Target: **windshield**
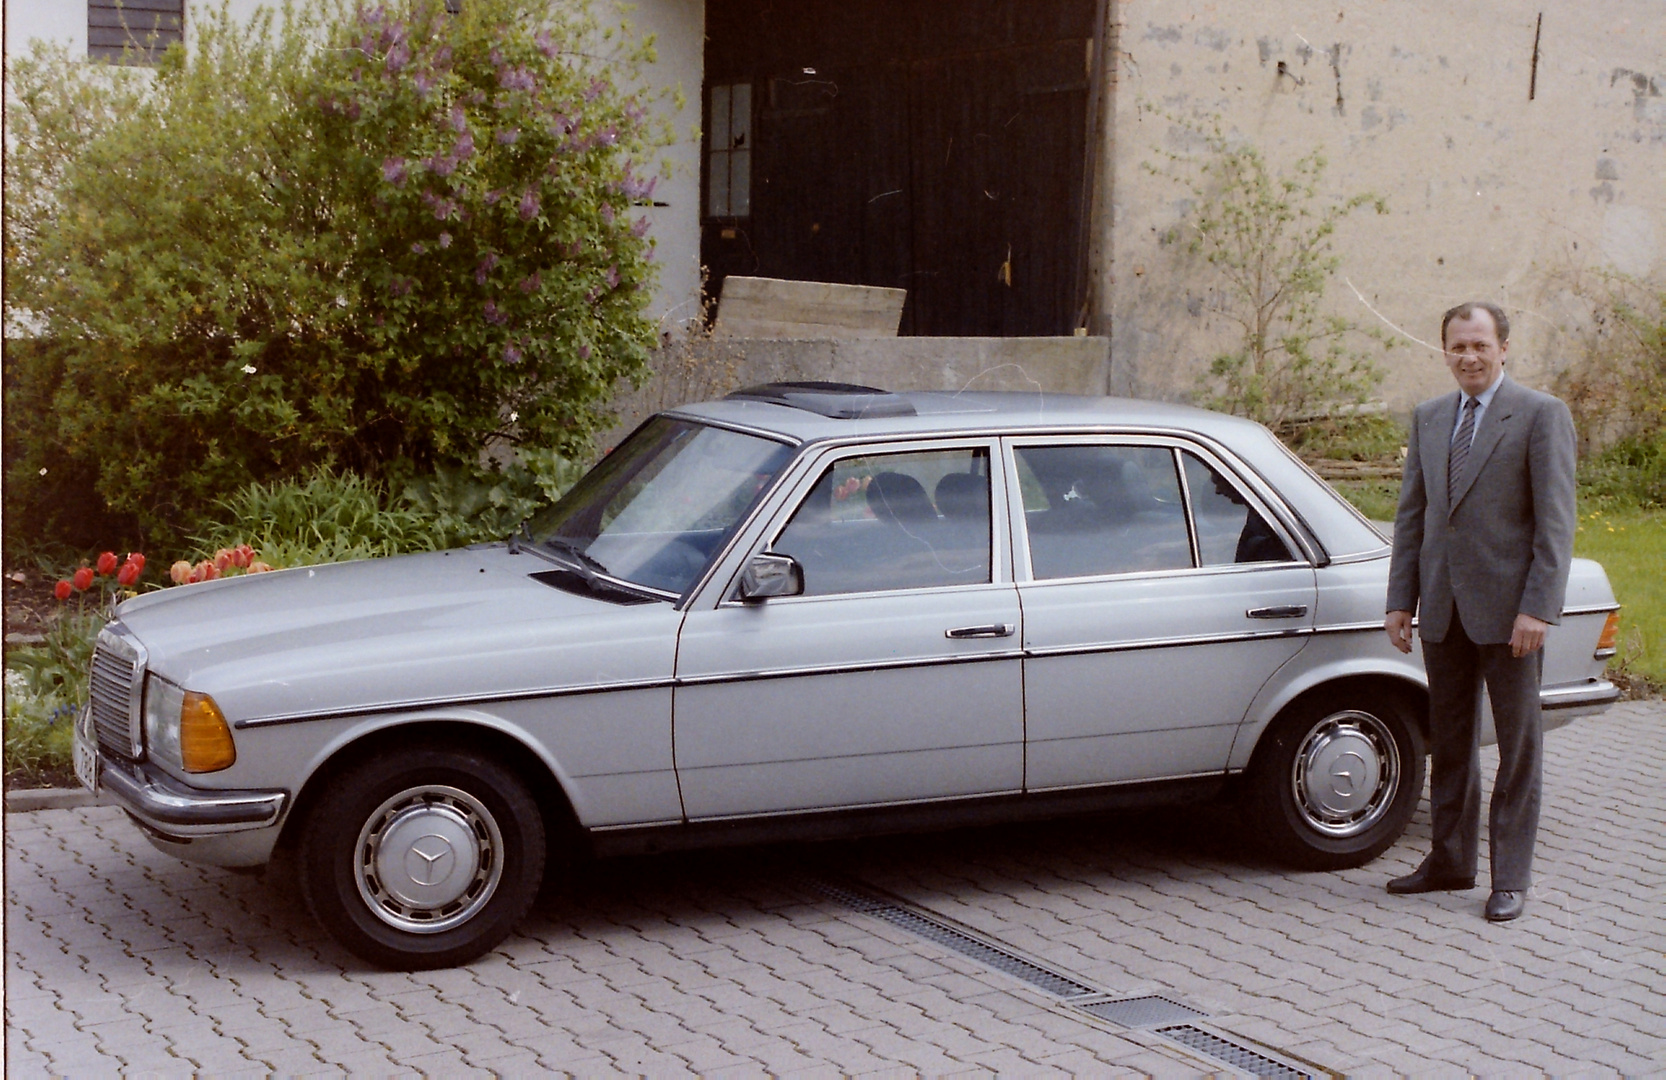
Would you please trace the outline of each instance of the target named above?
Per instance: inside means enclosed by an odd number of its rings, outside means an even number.
[[[681,596],[694,583],[723,546],[755,500],[792,458],[793,448],[779,442],[681,419],[654,417],[608,455],[553,506],[533,519],[529,529],[540,545],[583,563],[593,572]]]

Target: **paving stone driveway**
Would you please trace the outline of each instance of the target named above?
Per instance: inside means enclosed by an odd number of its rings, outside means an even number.
[[[1666,702],[1630,702],[1551,734],[1537,885],[1523,920],[1493,927],[1480,918],[1486,883],[1470,893],[1390,898],[1381,883],[1413,866],[1429,839],[1424,811],[1401,843],[1368,868],[1330,875],[1284,872],[1243,853],[1223,812],[1151,813],[928,836],[605,863],[544,899],[518,935],[467,969],[409,975],[369,970],[334,945],[307,918],[292,893],[259,878],[188,866],[153,851],[115,808],[10,813],[5,819],[5,1063],[9,1074],[372,1073],[782,1074],[1139,1073],[1186,1075],[1222,1068],[1146,1030],[1105,1023],[1019,980],[826,897],[807,880],[848,880],[882,890],[1119,997],[1158,993],[1201,1009],[1213,1030],[1337,1073],[1666,1073],[1666,875],[1659,852],[1666,829]]]

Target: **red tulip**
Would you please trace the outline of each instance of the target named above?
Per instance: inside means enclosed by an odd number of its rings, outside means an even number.
[[[233,564],[233,555],[231,550],[226,548],[222,548],[217,550],[212,559],[212,563],[218,571],[222,571]]]
[[[138,580],[141,573],[141,567],[133,562],[126,562],[120,568],[116,577],[118,584],[124,587],[132,587]]]
[[[193,580],[213,580],[221,576],[221,568],[216,561],[204,560],[198,564],[193,574]]]
[[[59,580],[54,587],[54,595],[57,600],[62,601],[68,600],[72,594],[73,588],[71,581],[67,580]]]
[[[248,573],[254,574],[268,572],[274,568],[262,561],[258,560],[250,561],[248,568]]]
[[[253,558],[254,553],[252,548],[246,544],[242,544],[230,550],[232,564],[241,568],[247,567]]]
[[[137,552],[133,552],[128,554],[126,561],[137,566],[141,573],[146,563],[146,557],[141,553]]]
[[[118,563],[116,555],[110,551],[105,551],[99,555],[96,561],[97,571],[100,575],[108,575],[116,570]]]
[[[84,566],[76,570],[71,580],[74,589],[78,591],[86,591],[93,583],[95,578],[94,569]]]
[[[176,584],[186,584],[192,580],[193,567],[190,562],[183,560],[178,560],[170,568],[169,575],[171,580]]]

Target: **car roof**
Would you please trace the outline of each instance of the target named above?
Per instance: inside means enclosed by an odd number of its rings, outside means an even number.
[[[776,434],[803,443],[823,440],[916,434],[939,435],[995,429],[1008,432],[1082,427],[1189,431],[1229,441],[1259,427],[1251,421],[1185,405],[1134,399],[1020,392],[891,392],[832,384],[784,383],[749,388],[721,400],[681,406],[671,412]],[[818,409],[820,397],[829,409],[854,408],[857,415],[831,415]],[[801,387],[839,386],[850,393],[802,391]]]
[[[1388,547],[1381,533],[1281,443],[1266,427],[1247,419],[1180,404],[1135,399],[1019,392],[889,392],[869,387],[830,383],[776,383],[744,389],[719,400],[681,406],[668,413],[785,438],[804,446],[824,441],[979,433],[1011,434],[1084,431],[1196,434],[1227,448],[1285,500],[1331,558],[1387,555]]]

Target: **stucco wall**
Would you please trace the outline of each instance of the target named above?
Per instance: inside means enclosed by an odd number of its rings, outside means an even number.
[[[1439,313],[1456,301],[1481,297],[1501,303],[1513,317],[1511,371],[1524,381],[1543,386],[1567,358],[1550,354],[1555,328],[1580,316],[1556,278],[1570,266],[1610,267],[1641,276],[1666,271],[1666,7],[1657,0],[1360,0],[1197,3],[1193,0],[1122,0],[1116,7],[1120,48],[1115,72],[1111,264],[1108,268],[1114,391],[1168,397],[1186,393],[1227,329],[1208,309],[1208,275],[1158,238],[1182,217],[1185,192],[1142,168],[1164,149],[1185,150],[1184,134],[1152,109],[1193,117],[1218,112],[1230,136],[1253,141],[1274,162],[1291,162],[1318,145],[1328,152],[1327,188],[1335,197],[1368,190],[1388,198],[1389,214],[1358,213],[1337,234],[1343,273],[1383,318],[1427,342],[1437,338]],[[1410,341],[1384,358],[1390,370],[1381,395],[1399,410],[1449,384],[1438,355]],[[1329,296],[1335,312],[1389,329],[1339,277]],[[1534,99],[1528,101],[1536,16],[1544,12]]]

